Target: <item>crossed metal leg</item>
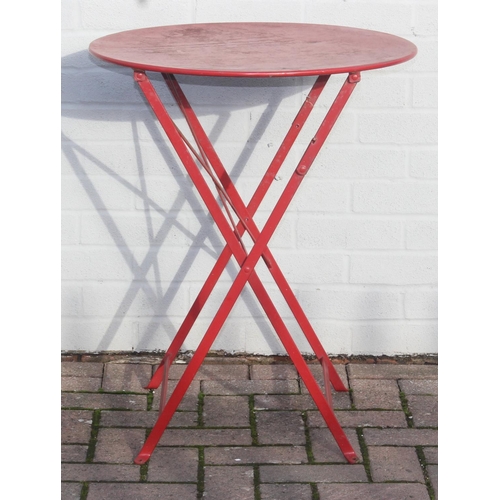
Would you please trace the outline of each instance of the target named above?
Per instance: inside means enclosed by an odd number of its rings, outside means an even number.
[[[338,445],[348,462],[355,463],[357,458],[333,411],[330,384],[338,391],[347,391],[269,249],[267,245],[299,186],[330,132],[360,77],[359,73],[350,73],[310,143],[261,231],[257,227],[252,218],[276,175],[328,80],[328,75],[318,77],[248,205],[244,204],[174,76],[170,74],[162,75],[169,89],[186,119],[196,143],[198,151],[188,141],[172,121],[145,72],[135,71],[134,76],[176,151],[226,242],[225,247],[147,387],[154,390],[162,384],[159,418],[135,460],[136,465],[145,463],[151,455],[246,283],[250,285],[303,380]],[[241,268],[186,369],[167,402],[166,393],[169,368],[226,266],[232,255]],[[255,267],[261,257],[264,261],[292,312],[323,368],[326,396],[321,390],[272,301],[255,271]],[[222,210],[196,163],[195,158],[213,181],[222,203]],[[249,253],[245,247],[242,237],[246,231],[254,244]],[[237,224],[233,219],[232,212],[239,219]]]

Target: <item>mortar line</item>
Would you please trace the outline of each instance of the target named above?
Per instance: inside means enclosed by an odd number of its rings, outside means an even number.
[[[260,483],[260,470],[258,465],[254,464],[253,467],[254,490],[254,500],[261,500]]]
[[[204,401],[205,395],[201,390],[198,394],[197,411],[198,415],[197,420],[197,426],[195,427],[201,428],[205,428],[205,424],[203,415],[204,409]]]
[[[318,487],[316,483],[310,483],[311,490],[312,500],[320,500],[320,496]]]
[[[258,440],[257,419],[255,409],[255,399],[254,401],[255,395],[250,393],[249,398],[249,414],[250,426],[252,441],[252,446],[258,446],[259,444]]]
[[[205,467],[204,446],[198,446],[198,461],[197,484],[197,499],[202,499],[204,495],[204,491],[205,483],[204,485],[205,477]]]
[[[308,461],[307,463],[311,465],[315,463],[314,454],[313,455],[312,444],[309,427],[308,420],[308,416],[306,411],[302,411],[301,414],[302,419],[304,423],[305,445],[306,453]]]
[[[93,413],[91,428],[91,434],[89,444],[85,461],[88,464],[93,462],[98,435],[99,429],[99,425],[101,414],[101,409],[96,409]]]
[[[362,455],[363,463],[368,480],[369,483],[373,482],[373,479],[371,473],[369,456],[368,449],[366,442],[364,438],[363,429],[362,427],[356,427],[356,431]]]
[[[405,393],[402,389],[401,387],[400,380],[397,380],[397,384],[400,392],[399,391],[399,396],[408,427],[409,428],[413,428],[415,427],[413,419],[413,416],[410,410],[408,405],[408,401]]]
[[[427,488],[429,494],[430,500],[435,500],[435,492],[431,482],[429,474],[427,468],[427,463],[423,449],[422,445],[415,446],[416,451],[422,470],[424,476],[425,484]]]
[[[82,484],[82,488],[80,496],[80,500],[86,500],[88,495],[89,486],[88,482],[83,482]]]

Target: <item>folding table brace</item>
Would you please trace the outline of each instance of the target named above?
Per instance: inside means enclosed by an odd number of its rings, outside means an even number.
[[[277,152],[248,206],[249,218],[252,217],[282,165],[284,160],[329,78],[328,74],[317,79]],[[226,245],[184,321],[164,357],[147,388],[155,389],[161,384],[164,365],[168,371],[169,361],[173,361],[193,324],[230,259],[231,253],[228,245]],[[275,262],[271,270],[269,257],[263,256],[270,270],[277,278],[277,282],[281,284],[280,289],[318,358],[329,360],[325,363],[328,368],[329,378],[336,391],[348,391],[336,372],[300,305],[291,291],[281,271]],[[210,153],[211,157],[215,159],[215,164],[218,168],[218,175],[232,184],[204,131],[189,105],[173,75],[163,75],[174,97],[185,116],[192,130],[200,136],[200,140]],[[243,230],[241,221],[237,228],[238,233]]]
[[[157,421],[134,462],[142,465],[148,460],[247,281],[251,286],[292,360],[345,457],[351,464],[357,461],[356,455],[336,418],[332,408],[328,382],[337,390],[346,390],[274,259],[267,245],[299,186],[335,123],[360,76],[359,72],[350,73],[295,170],[261,232],[257,228],[252,218],[272,179],[274,170],[279,168],[329,76],[320,76],[317,80],[248,207],[243,203],[173,75],[164,73],[164,77],[168,86],[186,118],[200,150],[200,156],[194,155],[210,173],[210,163],[219,182],[211,174],[223,203],[228,202],[240,221],[237,227],[231,228],[218,203],[190,153],[193,149],[172,121],[145,72],[136,70],[134,76],[215,221],[227,244],[208,279],[166,354],[148,387],[156,388],[163,377],[161,410]],[[169,367],[228,261],[232,254],[241,268],[180,380],[166,403],[166,381]],[[264,261],[322,365],[325,381],[326,397],[322,392],[256,273],[254,269],[261,256]],[[248,254],[242,245],[241,237],[243,230],[247,231],[254,241],[254,246]]]

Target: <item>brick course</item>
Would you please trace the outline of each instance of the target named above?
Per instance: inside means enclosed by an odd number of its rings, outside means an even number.
[[[61,462],[77,462],[84,463],[87,455],[88,447],[84,445],[62,445],[61,450]]]
[[[351,500],[365,500],[368,498],[371,500],[428,500],[429,496],[425,486],[421,484],[401,483],[403,484],[376,484],[372,483],[359,485],[349,484],[332,485],[324,484],[318,485],[318,489],[321,496],[333,500],[343,500],[347,498]]]
[[[292,498],[295,500],[310,500],[312,493],[310,485],[300,484],[263,484],[260,486],[261,498],[263,500],[288,500]]]
[[[376,482],[387,482],[391,481],[412,482],[424,482],[424,478],[415,449],[410,448],[396,447],[373,447],[369,446],[368,451],[370,459],[370,466],[373,479]]]
[[[366,482],[367,478],[363,465],[266,465],[261,467],[261,480],[265,483],[314,482],[318,483],[343,482]]]
[[[91,423],[92,425],[93,412],[84,410],[69,410],[62,412],[61,421],[61,437],[62,443],[86,443],[89,441],[91,433]]]
[[[226,361],[217,363],[212,360],[213,366],[191,386],[186,398],[190,411],[177,411],[147,464],[141,468],[132,462],[159,414],[154,408],[147,410],[147,395],[91,392],[63,392],[63,408],[82,407],[62,410],[62,498],[79,498],[83,482],[88,484],[87,499],[178,498],[220,498],[223,494],[228,497],[254,499],[259,491],[261,499],[313,499],[317,492],[321,498],[336,499],[430,500],[430,488],[437,494],[437,429],[418,427],[430,407],[433,420],[437,415],[433,402],[437,400],[437,366],[378,364],[336,365],[343,377],[349,375],[352,393],[334,393],[334,403],[342,403],[336,415],[361,463],[348,464],[309,395],[289,393],[289,382],[300,388],[291,364],[260,365],[250,362],[236,366]],[[409,409],[414,415],[413,423],[408,423],[399,400],[399,410],[377,409],[388,393],[395,402],[400,390],[405,391]],[[124,380],[123,374],[147,373],[152,367],[152,363],[131,363],[126,370],[116,370],[116,381],[109,379],[109,386],[120,387]],[[94,364],[67,362],[62,365],[67,378],[100,379],[94,369],[64,368],[65,364]],[[244,390],[244,395],[204,395],[202,416],[197,393],[205,386],[220,392],[225,386],[231,393]],[[233,380],[226,378],[225,368],[231,373],[239,372],[262,378]],[[351,409],[350,397],[356,402],[364,401],[365,410]],[[275,394],[251,393],[270,388]],[[314,375],[320,375],[319,365],[313,366]],[[423,451],[423,464],[419,460],[419,450]],[[424,478],[429,478],[429,490]]]
[[[62,481],[75,481],[98,482],[102,481],[125,482],[139,481],[140,477],[140,473],[137,467],[133,465],[90,464],[61,464],[61,477]]]
[[[254,463],[277,464],[299,464],[308,462],[305,446],[266,446],[244,447],[213,447],[205,449],[205,463],[212,465],[234,465]]]
[[[408,407],[412,414],[413,420],[415,427],[438,427],[438,400],[436,396],[412,395],[408,395]]]
[[[226,497],[228,491],[232,491],[235,497],[242,500],[254,500],[254,473],[253,468],[246,466],[237,467],[221,466],[218,467],[208,466],[205,469],[205,488],[204,499],[217,500]]]
[[[64,500],[71,500],[69,499],[80,500],[81,496],[82,485],[78,483],[62,483],[61,490],[61,499]]]
[[[151,365],[114,364],[108,363],[105,368],[103,382],[103,390],[113,392],[133,392],[144,393],[149,391],[143,388],[149,383],[152,375]]]
[[[250,427],[250,416],[249,399],[245,396],[205,396],[203,403],[203,419],[205,426],[212,427]]]
[[[260,444],[305,444],[304,424],[299,412],[277,411],[262,411],[257,413],[257,431]]]
[[[195,448],[160,447],[150,461],[148,467],[148,481],[155,482],[189,482],[196,483],[198,471],[198,450]]]
[[[438,442],[438,434],[437,430],[427,429],[376,429],[368,428],[364,430],[364,436],[368,445],[383,445],[406,446],[416,446],[420,445],[437,446]]]
[[[135,500],[139,498],[145,498],[153,500],[178,500],[179,498],[188,499],[196,499],[196,484],[165,484],[157,483],[145,484],[105,483],[92,483],[89,488],[87,500],[101,500],[105,498],[111,500]]]
[[[342,427],[407,427],[406,419],[403,411],[393,411],[377,410],[359,411],[354,410],[350,411],[337,411],[336,415]],[[326,427],[326,424],[319,411],[308,411],[308,422],[310,427]]]

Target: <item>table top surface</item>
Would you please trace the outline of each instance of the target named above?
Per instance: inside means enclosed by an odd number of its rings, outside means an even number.
[[[162,26],[125,31],[99,38],[90,44],[89,49],[93,55],[106,61],[139,70],[189,75],[241,77],[306,76],[354,72],[386,67],[408,61],[416,55],[417,49],[414,44],[402,38],[382,32],[339,26],[312,24],[282,23],[212,23]]]

